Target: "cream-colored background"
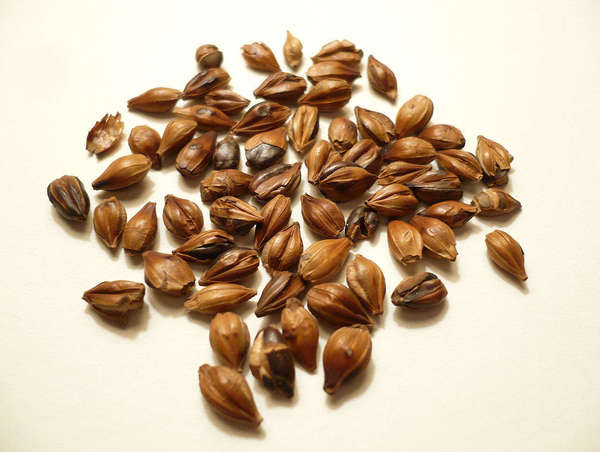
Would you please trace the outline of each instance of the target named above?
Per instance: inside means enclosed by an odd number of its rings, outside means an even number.
[[[404,450],[409,451],[596,451],[600,449],[600,306],[598,296],[598,190],[599,20],[599,1],[408,2],[202,2],[106,1],[95,4],[78,1],[43,2],[3,0],[0,7],[2,193],[0,339],[0,449],[6,451],[234,451]],[[210,41],[223,49],[233,88],[248,98],[265,75],[247,70],[238,50],[242,44],[262,39],[274,49],[280,61],[286,27],[302,40],[307,57],[331,39],[348,38],[393,68],[399,81],[399,101],[395,106],[373,94],[363,76],[345,113],[357,104],[393,116],[402,102],[417,93],[425,93],[435,101],[434,121],[455,124],[465,132],[468,151],[474,151],[476,135],[484,134],[505,144],[515,157],[509,189],[524,205],[522,212],[499,222],[476,219],[458,233],[458,262],[446,264],[426,259],[424,267],[438,274],[449,287],[448,303],[439,311],[426,315],[395,310],[388,300],[381,326],[374,334],[372,365],[333,399],[322,391],[322,367],[313,375],[297,370],[297,397],[290,403],[272,397],[249,376],[249,382],[265,420],[259,433],[234,428],[213,415],[203,402],[197,384],[197,366],[216,361],[208,345],[207,320],[187,315],[179,301],[148,291],[147,304],[138,321],[123,331],[97,318],[80,298],[84,290],[105,279],[143,280],[142,265],[119,252],[112,255],[97,239],[88,220],[86,227],[73,227],[57,216],[45,196],[46,184],[64,174],[77,174],[89,189],[93,208],[104,195],[91,191],[90,183],[114,157],[129,153],[125,138],[117,150],[98,160],[83,149],[88,129],[106,112],[122,112],[127,133],[135,125],[151,124],[161,132],[166,121],[126,111],[126,99],[154,86],[182,87],[198,70],[193,57],[196,46]],[[165,194],[172,193],[200,202],[196,181],[188,184],[172,167],[150,174],[142,185],[119,194],[131,217],[146,200],[157,201],[160,215]],[[521,287],[488,262],[483,237],[496,226],[517,237],[525,250],[529,281]],[[406,273],[389,257],[383,225],[376,239],[353,250],[376,260],[385,270],[389,294]],[[161,223],[155,249],[168,251],[178,244]],[[263,323],[248,310],[244,314],[253,335]],[[260,290],[267,281],[263,273],[252,281]],[[304,229],[305,247],[316,237]],[[325,136],[328,118],[322,119],[321,136]],[[315,191],[305,183],[298,191]],[[322,329],[321,348],[328,332]]]

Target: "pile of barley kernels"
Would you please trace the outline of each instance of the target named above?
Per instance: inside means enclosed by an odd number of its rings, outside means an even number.
[[[330,282],[340,273],[354,244],[376,234],[381,216],[386,217],[389,251],[404,266],[421,261],[424,249],[431,257],[454,261],[457,255],[454,231],[475,216],[507,215],[521,208],[519,201],[496,187],[506,185],[513,157],[501,144],[479,135],[475,155],[462,150],[466,142],[460,130],[452,125],[428,125],[433,113],[433,102],[420,94],[402,104],[394,121],[384,114],[356,106],[354,120],[336,116],[329,125],[328,140],[317,140],[320,112],[336,112],[349,102],[363,53],[347,40],[327,43],[314,57],[305,78],[282,70],[272,50],[262,42],[242,46],[242,55],[251,69],[270,73],[253,95],[264,100],[247,109],[251,101],[227,88],[231,77],[221,66],[223,55],[215,45],[202,45],[195,53],[201,70],[183,89],[153,88],[127,101],[131,111],[174,114],[162,135],[146,125],[132,128],[128,141],[132,154],[114,160],[92,184],[93,189],[118,192],[142,181],[151,168],[158,170],[176,154],[175,166],[182,176],[193,180],[205,175],[199,185],[202,202],[209,203],[212,229],[203,230],[205,220],[197,203],[167,194],[162,215],[166,228],[184,243],[169,254],[151,250],[157,231],[156,203],[148,202],[127,222],[127,213],[116,195],[101,202],[94,208],[93,227],[106,246],[143,256],[146,285],[172,296],[186,296],[186,309],[211,316],[209,341],[225,366],[202,365],[199,370],[200,390],[209,404],[227,419],[256,427],[263,421],[242,371],[248,348],[251,373],[265,386],[290,398],[294,395],[295,361],[311,372],[317,367],[318,320],[338,329],[331,334],[323,351],[324,390],[332,395],[348,377],[363,369],[370,360],[372,319],[384,311],[385,277],[376,263],[359,254],[346,266],[346,285]],[[103,282],[85,292],[83,298],[101,317],[125,326],[130,314],[143,306],[145,284],[123,280]],[[425,271],[403,279],[391,295],[391,302],[403,309],[426,309],[442,304],[448,292],[440,278]],[[90,204],[84,185],[75,176],[63,176],[48,185],[48,197],[61,215],[69,221],[87,221]],[[258,331],[251,348],[248,326],[234,311],[258,293],[242,283],[258,270],[260,260],[271,276],[256,305],[257,317],[281,312],[281,328],[272,324]],[[496,230],[485,236],[490,260],[520,280],[526,280],[523,252],[518,243],[504,231]],[[119,113],[102,117],[88,133],[86,149],[96,155],[112,149],[121,138],[124,126]],[[300,182],[302,159],[306,165],[308,182],[316,186],[324,197],[300,196],[303,223],[322,239],[304,248],[298,221],[290,224],[292,199]],[[384,64],[369,55],[366,72],[373,90],[395,102],[397,91],[396,75]],[[283,52],[287,64],[293,71],[302,61],[302,43],[288,32]],[[464,183],[483,183],[491,188],[476,195],[469,205],[461,201]],[[190,294],[197,280],[189,263],[209,265],[197,282],[203,289]],[[254,248],[236,246],[235,237],[248,234],[254,229]],[[292,164],[280,163],[290,142],[300,161]],[[245,159],[249,173],[240,170],[240,149],[236,137],[244,137]],[[346,219],[336,203],[356,201],[355,208]],[[374,183],[382,186],[363,202],[357,202]],[[198,101],[192,105],[175,107],[180,99]],[[255,204],[242,200],[250,194]],[[218,141],[218,130],[227,133]],[[302,304],[306,293],[308,311]]]

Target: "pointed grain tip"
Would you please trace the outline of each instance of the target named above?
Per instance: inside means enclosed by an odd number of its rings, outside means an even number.
[[[323,387],[324,391],[329,395],[333,395],[337,390],[337,386],[333,386],[325,384]]]

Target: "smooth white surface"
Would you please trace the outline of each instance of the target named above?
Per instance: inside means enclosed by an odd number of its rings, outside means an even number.
[[[598,298],[598,176],[600,168],[597,145],[600,66],[597,1],[409,2],[176,2],[42,2],[3,0],[0,6],[0,40],[2,99],[0,138],[3,160],[0,264],[3,290],[0,306],[0,449],[4,451],[234,451],[404,450],[409,451],[596,451],[600,449],[600,304]],[[143,267],[120,252],[113,255],[99,242],[89,223],[83,228],[72,227],[56,215],[45,196],[46,184],[65,173],[78,175],[89,190],[93,208],[104,195],[91,191],[90,182],[116,157],[129,153],[126,140],[131,127],[149,123],[162,133],[166,121],[126,111],[126,100],[155,85],[181,88],[197,71],[194,54],[197,44],[216,43],[225,53],[224,67],[232,74],[232,88],[248,98],[265,75],[247,69],[238,51],[241,44],[261,40],[271,45],[284,68],[281,51],[287,27],[304,43],[303,73],[309,65],[308,58],[329,40],[347,38],[391,67],[399,78],[399,100],[394,106],[371,92],[364,74],[345,113],[358,104],[394,116],[401,103],[418,92],[428,95],[435,103],[434,122],[452,123],[463,130],[471,152],[480,133],[502,142],[515,156],[509,189],[524,205],[522,212],[500,222],[476,219],[458,233],[458,262],[450,265],[426,259],[423,266],[441,276],[450,291],[446,306],[433,317],[395,310],[388,300],[381,327],[374,333],[372,365],[333,400],[322,391],[322,367],[313,375],[297,370],[297,397],[290,403],[271,397],[249,374],[248,379],[265,422],[259,433],[240,430],[214,416],[203,403],[197,384],[197,366],[215,360],[208,343],[207,321],[186,315],[181,303],[150,291],[140,321],[123,331],[97,318],[80,298],[83,291],[105,279],[143,280]],[[172,167],[150,173],[143,185],[120,193],[130,218],[147,199],[157,201],[159,216],[167,192],[200,201],[196,182],[188,183]],[[498,226],[518,239],[525,250],[529,281],[521,287],[492,265],[485,254],[484,235]],[[83,149],[88,129],[106,112],[122,112],[126,133],[119,149],[97,160]],[[407,272],[390,259],[383,225],[376,239],[352,250],[376,260],[385,270],[389,294]],[[178,244],[160,222],[155,249],[169,251]],[[249,309],[244,314],[253,336],[262,323]],[[264,274],[253,280],[260,290],[267,280]],[[316,237],[304,229],[305,247]],[[329,118],[322,119],[321,136],[325,137]],[[315,192],[306,182],[299,191]],[[322,329],[320,356],[327,333]],[[297,204],[293,218],[301,219]]]

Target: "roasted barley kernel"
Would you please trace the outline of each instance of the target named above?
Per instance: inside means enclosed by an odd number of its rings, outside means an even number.
[[[253,93],[255,97],[259,97],[280,102],[294,101],[305,92],[307,85],[306,80],[302,77],[286,72],[276,72],[271,74],[255,89]]]
[[[348,217],[345,228],[345,235],[354,242],[371,237],[376,230],[379,224],[379,217],[376,211],[366,206],[362,205],[352,210]]]
[[[498,174],[509,170],[513,157],[503,146],[496,142],[479,135],[476,152],[477,158],[486,176],[491,177],[497,176]]]
[[[62,217],[68,220],[81,222],[86,221],[90,206],[89,197],[82,183],[77,177],[65,175],[51,182],[47,188],[47,194],[50,201]]]
[[[173,113],[189,120],[193,120],[200,129],[209,130],[226,130],[231,128],[236,122],[227,115],[227,114],[217,108],[202,104],[198,105],[192,105],[187,107],[177,108],[173,108]]]
[[[196,130],[197,125],[195,121],[189,119],[177,118],[170,121],[165,128],[161,140],[159,148],[156,153],[160,164],[167,155],[178,151],[191,140]]]
[[[114,196],[103,201],[94,209],[93,222],[95,232],[100,237],[107,247],[113,249],[117,247],[121,239],[127,220],[127,215],[122,203]]]
[[[184,177],[192,177],[197,176],[203,172],[208,166],[212,160],[213,153],[215,148],[216,136],[216,131],[209,131],[190,141],[179,153],[176,160],[176,168]]]
[[[296,222],[273,235],[265,244],[262,253],[262,258],[263,264],[268,272],[287,270],[293,267],[298,263],[303,251],[303,243],[300,231],[299,224]]]
[[[166,195],[164,201],[164,206],[162,215],[164,224],[171,233],[180,238],[187,239],[201,232],[204,222],[202,213],[198,205],[189,200],[177,197],[173,195]]]
[[[220,366],[212,366],[205,364],[199,368],[199,382],[201,391],[205,399],[214,410],[222,416],[232,421],[255,427],[259,426],[263,419],[257,409],[250,389],[244,377],[236,371],[228,367]]]
[[[326,112],[338,110],[349,102],[352,92],[351,86],[347,81],[336,79],[326,79],[319,82],[308,91],[308,92],[298,99],[298,103],[315,106],[321,111]]]
[[[396,77],[389,67],[379,61],[371,55],[368,57],[367,72],[369,81],[374,90],[384,95],[392,101],[395,101],[397,94],[397,84]]]
[[[492,261],[501,268],[519,279],[523,281],[528,280],[524,265],[524,253],[518,242],[511,236],[505,232],[500,230],[496,230],[486,235],[485,240],[489,255]]]
[[[194,286],[195,278],[191,269],[185,261],[177,256],[161,253],[154,251],[147,251],[143,253],[144,264],[145,280],[149,286],[169,295],[179,296],[188,292],[190,288]]]
[[[358,129],[362,137],[371,139],[380,145],[385,145],[394,139],[396,133],[394,123],[384,114],[370,110],[365,109],[358,106],[354,108]]]
[[[340,62],[351,65],[359,64],[363,54],[362,50],[358,50],[353,43],[346,40],[335,40],[324,45],[316,55],[312,57],[313,62],[332,61]]]
[[[304,153],[312,146],[314,142],[319,129],[319,113],[318,108],[308,105],[300,105],[290,120],[288,127],[288,133],[289,139],[293,147],[299,152]]]
[[[360,77],[360,71],[351,66],[335,61],[325,61],[314,64],[307,69],[306,75],[309,81],[314,84],[318,83],[320,81],[328,79],[338,79],[343,80],[351,84],[355,79]]]
[[[383,305],[386,288],[385,279],[383,273],[377,264],[361,255],[357,254],[347,267],[346,272],[346,280],[349,287],[360,300],[369,313],[373,315],[379,315],[383,313]]]
[[[305,193],[301,199],[301,211],[305,224],[316,234],[328,238],[335,238],[343,231],[345,224],[344,217],[342,213],[335,203],[327,199],[313,197]]]
[[[459,129],[450,125],[439,124],[426,127],[421,132],[418,137],[429,142],[434,146],[436,150],[455,149],[460,149],[464,147],[465,143],[465,138]]]
[[[384,186],[381,188],[365,201],[365,204],[372,209],[385,216],[392,217],[401,217],[413,213],[419,203],[410,189],[405,185],[396,183]]]
[[[257,271],[259,264],[259,259],[256,250],[248,248],[234,248],[226,251],[219,255],[213,264],[204,274],[202,278],[198,280],[198,285],[207,285],[222,282],[238,282],[246,278]]]
[[[160,145],[161,138],[157,131],[147,126],[138,126],[132,129],[128,141],[129,146],[133,154],[143,154],[151,160],[154,168],[160,168],[160,163],[156,153]]]
[[[432,144],[426,141],[416,137],[406,137],[391,141],[385,148],[384,155],[384,160],[389,161],[402,161],[415,164],[427,164],[434,160],[437,154]]]
[[[192,236],[181,246],[175,249],[172,253],[190,262],[207,264],[211,262],[224,252],[234,247],[234,238],[230,235],[221,230],[215,229],[201,232]]]
[[[319,284],[333,279],[340,271],[353,244],[351,240],[347,238],[341,238],[339,239],[327,239],[318,241],[309,246],[303,253],[299,261],[298,272],[303,279],[312,284]]]
[[[246,61],[249,67],[260,71],[271,72],[276,72],[281,70],[279,65],[271,49],[265,44],[261,42],[256,42],[242,46],[242,55]]]
[[[131,154],[119,158],[112,162],[99,177],[92,182],[92,186],[94,190],[105,190],[109,191],[123,189],[140,182],[146,175],[150,169],[152,164],[150,160],[146,156],[139,154]]]
[[[212,90],[204,96],[204,101],[205,105],[215,108],[228,115],[235,115],[241,112],[249,105],[250,101],[242,96],[233,91],[226,89]]]
[[[236,124],[232,128],[233,133],[240,135],[252,135],[274,129],[283,125],[291,114],[291,110],[287,107],[271,101],[263,101],[253,106],[248,110],[244,114]]]
[[[164,113],[170,111],[181,97],[183,93],[181,91],[174,89],[162,87],[158,87],[149,90],[135,97],[128,100],[128,109],[154,113]]]
[[[509,194],[501,190],[493,188],[491,188],[486,191],[478,194],[473,198],[472,204],[479,209],[478,216],[494,216],[507,214],[512,212],[521,208],[521,203]]]
[[[355,326],[343,327],[335,331],[330,337],[323,352],[323,364],[325,376],[324,380],[324,391],[329,394],[334,394],[345,380],[366,367],[370,360],[372,347],[370,334],[367,327],[363,325],[353,325]]]
[[[345,152],[351,148],[356,144],[358,136],[358,130],[356,124],[348,118],[336,117],[331,122],[328,131],[328,137],[334,149],[341,153]]]
[[[319,190],[328,198],[336,202],[343,202],[351,200],[360,196],[372,185],[376,178],[374,174],[370,173],[355,163],[343,161],[339,161],[325,168],[321,173],[319,177],[318,186]]]
[[[210,207],[210,216],[211,220],[215,225],[232,234],[245,234],[256,224],[262,222],[262,217],[254,207],[239,199],[232,196],[224,196],[214,201]]]
[[[249,186],[249,191],[257,201],[264,203],[280,194],[291,197],[300,183],[301,177],[300,170],[301,162],[291,164],[276,164],[257,172]]]
[[[406,184],[412,190],[416,197],[427,204],[431,204],[446,200],[457,200],[461,198],[463,194],[462,184],[460,180],[455,174],[442,170],[431,170],[415,178]]]
[[[300,277],[296,274],[285,271],[276,271],[264,288],[257,305],[255,313],[256,317],[262,317],[279,311],[283,309],[288,299],[297,297],[304,292],[305,286]]]
[[[256,295],[257,291],[238,284],[230,283],[216,283],[205,287],[191,296],[185,301],[184,306],[186,309],[203,314],[214,314],[221,312],[229,311],[238,307]]]
[[[86,150],[94,154],[100,154],[114,147],[121,137],[123,131],[124,125],[121,119],[121,115],[117,112],[115,116],[107,114],[99,121],[97,121],[88,134],[86,142]]]
[[[455,234],[450,227],[440,220],[436,218],[415,215],[411,220],[411,224],[418,230],[422,237],[424,246],[434,257],[444,259],[451,261],[455,261],[457,255]]]
[[[287,64],[293,69],[295,69],[300,65],[302,58],[302,43],[287,30],[286,36],[286,40],[283,49],[284,56]]]
[[[397,183],[405,184],[411,181],[417,177],[431,170],[433,166],[429,165],[424,165],[400,161],[395,161],[388,164],[382,168],[378,175],[377,183],[380,185],[387,185]]]
[[[277,162],[282,159],[287,149],[286,127],[280,127],[275,129],[257,134],[248,139],[245,144],[246,165],[256,169],[263,169],[275,164]]]
[[[403,221],[395,220],[388,223],[387,231],[388,247],[394,258],[404,266],[415,263],[422,259],[423,239],[418,230],[413,226]]]
[[[305,164],[307,168],[307,174],[308,182],[316,185],[323,170],[333,164],[340,161],[341,157],[340,153],[334,150],[329,142],[325,140],[320,140],[312,147],[305,160]]]
[[[182,98],[187,99],[198,98],[203,96],[209,92],[209,91],[225,87],[229,82],[231,78],[227,71],[219,67],[211,67],[203,70],[191,79],[186,85],[183,92]]]
[[[407,277],[397,286],[392,294],[391,299],[392,303],[397,306],[420,309],[433,307],[439,305],[443,301],[447,294],[446,288],[436,275],[428,272],[423,272],[413,276]]]
[[[123,324],[127,323],[130,312],[142,309],[145,292],[145,287],[143,284],[124,280],[118,280],[114,281],[105,281],[84,292],[82,299],[89,303],[92,308],[102,316],[110,320]]]
[[[465,151],[457,149],[451,149],[449,150],[438,151],[436,158],[440,166],[457,175],[460,179],[470,181],[480,181],[483,176],[482,168],[474,155]]]
[[[452,228],[456,228],[462,226],[478,213],[479,209],[475,206],[456,201],[448,200],[450,201],[444,201],[434,204],[419,212],[419,215],[436,218],[442,221]]]
[[[156,204],[153,202],[147,202],[126,224],[123,233],[122,245],[125,251],[131,254],[139,253],[151,247],[155,238],[157,230]]]
[[[283,336],[291,350],[294,356],[295,360],[311,372],[316,369],[316,357],[319,335],[319,331],[316,319],[303,307],[301,302],[296,298],[289,298],[281,314],[281,324]]]
[[[395,123],[397,136],[401,138],[419,134],[429,121],[433,113],[434,108],[432,102],[428,97],[421,95],[416,95],[401,106],[397,114]]]
[[[195,58],[201,68],[220,67],[224,56],[217,46],[210,44],[206,44],[198,47],[195,54]]]
[[[265,204],[261,212],[264,221],[256,226],[255,232],[254,247],[258,250],[262,249],[263,245],[272,237],[286,226],[291,216],[291,198],[281,195],[277,195]]]
[[[213,167],[215,170],[236,169],[238,168],[240,160],[240,151],[238,143],[232,135],[229,134],[220,141],[216,143],[215,150],[213,156]]]
[[[213,170],[206,178],[201,181],[200,188],[201,198],[203,202],[211,202],[221,197],[228,196],[241,196],[248,193],[248,187],[254,177],[237,169]]]
[[[294,391],[295,370],[293,356],[291,351],[278,329],[273,325],[269,325],[259,331],[256,336],[249,355],[249,365],[253,376],[269,389],[280,393],[289,398],[293,397]]]
[[[212,348],[222,359],[229,366],[241,373],[243,366],[243,362],[247,353],[250,343],[250,337],[248,328],[245,322],[236,314],[232,312],[227,312],[223,313],[219,313],[211,320],[209,330],[209,341]]]
[[[352,291],[347,287],[338,283],[324,283],[313,286],[307,293],[307,304],[309,309],[317,318],[335,326],[342,326],[358,324],[363,324],[371,326],[373,322],[364,306]]]

